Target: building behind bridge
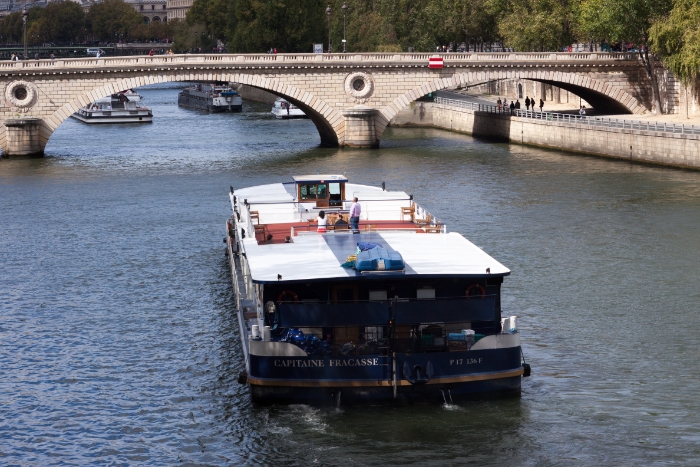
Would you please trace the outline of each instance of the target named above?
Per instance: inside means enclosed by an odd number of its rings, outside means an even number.
[[[149,24],[153,22],[166,22],[170,19],[184,20],[187,13],[193,4],[193,0],[125,0],[125,2],[131,5],[143,18],[145,23]],[[52,0],[30,1],[32,0],[0,0],[0,19],[16,11],[22,11],[23,8],[44,7]],[[99,2],[99,0],[72,0],[81,5],[86,14],[92,5]]]

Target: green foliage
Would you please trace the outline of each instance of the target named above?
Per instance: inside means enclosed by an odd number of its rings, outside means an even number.
[[[313,42],[328,42],[323,40],[327,33],[327,19],[325,13],[326,4],[321,0],[233,0],[233,21],[229,21],[229,49],[241,52],[263,52],[272,48],[277,48],[279,52],[311,52]]]
[[[230,0],[195,0],[187,15],[186,20],[187,26],[194,26],[198,24],[203,24],[207,32],[217,38],[226,39],[228,30],[228,12],[234,3]]]
[[[696,79],[700,73],[700,3],[696,0],[675,0],[673,7],[669,15],[657,21],[650,29],[649,38],[652,48],[661,56],[666,66],[678,77],[686,83]]]
[[[571,44],[574,39],[570,26],[574,17],[575,9],[567,0],[489,0],[488,7],[498,20],[498,35],[503,38],[506,45],[520,51],[557,51],[563,46]]]
[[[671,4],[670,0],[583,0],[580,7],[580,11],[578,15],[577,28],[578,35],[585,40],[589,39],[598,40],[607,40],[611,42],[627,41],[639,45],[645,43],[649,30],[655,19],[665,14],[669,11]]]
[[[113,41],[116,35],[122,34],[126,38],[131,38],[131,32],[137,29],[143,22],[141,15],[134,10],[132,6],[126,3],[122,0],[103,0],[102,2],[93,4],[87,14],[86,23],[93,35],[103,41]]]
[[[196,23],[190,26],[185,22],[175,22],[171,24],[175,26],[174,35],[175,39],[173,45],[173,50],[177,52],[185,52],[194,50],[196,48],[200,48],[207,53],[216,42],[215,38],[211,37],[207,31],[204,23]]]
[[[43,14],[39,22],[39,32],[42,42],[68,42],[75,41],[84,34],[85,15],[80,5],[72,1],[56,3],[49,3],[43,10]]]

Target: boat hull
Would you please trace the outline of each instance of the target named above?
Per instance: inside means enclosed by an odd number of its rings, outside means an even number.
[[[396,397],[391,387],[354,387],[350,386],[309,388],[250,385],[251,396],[254,403],[262,405],[280,404],[305,404],[317,406],[324,406],[341,404],[348,405],[422,403],[439,403],[512,397],[518,397],[521,393],[521,382],[522,376],[518,375],[512,377],[464,383],[450,383],[438,385],[423,385],[408,387],[398,387]]]
[[[288,113],[283,108],[282,110],[274,109],[271,113],[278,119],[294,119],[309,118],[303,111],[297,109],[293,109]]]
[[[520,346],[508,348],[453,352],[435,352],[420,354],[398,354],[394,357],[383,355],[360,355],[324,357],[249,356],[249,368],[248,381],[253,401],[260,404],[283,403],[302,403],[320,405],[337,403],[335,398],[340,397],[343,404],[411,402],[441,403],[447,401],[454,401],[519,395],[523,370],[520,360],[521,354]],[[425,373],[425,368],[429,368],[430,377],[416,375],[416,368]]]
[[[127,123],[152,123],[152,114],[121,116],[99,116],[87,117],[75,112],[72,117],[86,124],[104,124]]]

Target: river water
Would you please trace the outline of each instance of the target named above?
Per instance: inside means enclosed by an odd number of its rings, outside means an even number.
[[[141,89],[155,116],[153,125],[90,127],[69,119],[52,136],[43,160],[0,160],[0,464],[5,465],[508,465],[531,466],[667,465],[696,466],[700,461],[700,371],[698,340],[700,333],[700,174],[485,141],[434,129],[388,129],[379,150],[317,149],[318,135],[310,121],[276,121],[268,116],[268,106],[247,103],[242,115],[206,115],[176,107],[176,87],[164,86]],[[229,188],[290,180],[295,173],[346,173],[351,180],[406,191],[454,230],[461,232],[512,270],[504,289],[504,310],[519,317],[525,359],[534,367],[520,398],[444,405],[319,409],[303,406],[253,407],[246,388],[236,383],[241,356],[223,240]]]

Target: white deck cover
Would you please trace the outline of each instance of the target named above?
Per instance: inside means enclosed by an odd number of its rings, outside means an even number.
[[[282,281],[289,281],[340,278],[345,278],[355,275],[355,271],[340,267],[345,256],[355,253],[353,246],[359,241],[377,241],[376,235],[380,235],[383,240],[384,246],[397,251],[401,254],[406,264],[406,276],[417,274],[422,275],[483,275],[489,267],[491,274],[503,275],[510,273],[508,269],[458,233],[438,234],[424,234],[412,232],[381,231],[370,234],[345,234],[335,233],[302,235],[294,238],[293,243],[260,245],[253,239],[248,238],[244,240],[245,249],[254,282],[269,282],[278,280],[278,274],[282,276]],[[351,237],[347,251],[338,256],[333,252],[324,238],[325,235],[343,235]]]
[[[319,209],[313,209],[315,202],[301,203],[301,206],[309,210],[308,212],[299,213],[299,204],[293,204],[296,199],[282,183],[278,183],[234,190],[241,204],[246,198],[251,205],[251,210],[258,211],[260,224],[287,223],[305,221],[308,217],[315,218]],[[351,198],[357,196],[361,207],[361,220],[403,220],[401,214],[401,207],[410,207],[411,201],[407,193],[400,191],[384,191],[378,187],[346,183],[346,197]],[[345,202],[343,208],[347,211],[350,207],[351,202]],[[290,188],[292,192],[296,188]],[[268,204],[278,202],[280,204]]]

